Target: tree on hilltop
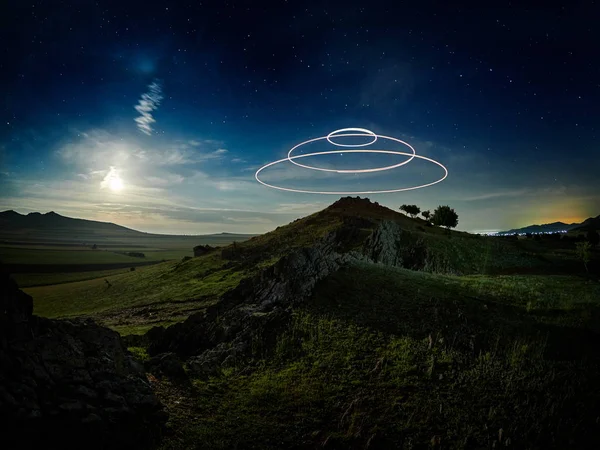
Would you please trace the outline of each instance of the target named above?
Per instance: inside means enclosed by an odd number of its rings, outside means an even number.
[[[458,215],[453,209],[448,206],[440,206],[434,211],[432,218],[433,225],[441,226],[449,228],[453,228],[457,226],[458,222]]]
[[[414,218],[415,217],[420,213],[420,208],[416,205],[409,205],[403,204],[399,209]]]
[[[421,216],[427,221],[429,221],[431,217],[431,213],[430,210],[426,210],[421,212]]]

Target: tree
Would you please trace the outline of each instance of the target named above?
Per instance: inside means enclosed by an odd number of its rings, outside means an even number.
[[[431,214],[430,210],[424,210],[426,211],[422,211],[421,214],[425,220],[429,221],[431,216]]]
[[[591,261],[591,244],[586,241],[584,242],[576,242],[576,254],[578,258],[582,261],[587,272],[589,272],[587,264]]]
[[[458,222],[458,214],[452,209],[448,206],[440,206],[433,212],[432,221],[434,225],[447,227],[448,228],[453,228],[457,226]]]
[[[589,243],[593,247],[597,246],[600,242],[600,236],[595,230],[589,229],[591,230],[588,230],[586,238]]]
[[[417,216],[420,212],[420,208],[416,205],[405,205],[407,204],[403,205],[398,209],[408,214],[413,218]]]

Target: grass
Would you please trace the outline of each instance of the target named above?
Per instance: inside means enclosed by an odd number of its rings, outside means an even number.
[[[366,266],[344,269],[319,284],[313,298],[294,309],[289,326],[277,337],[275,347],[255,345],[251,358],[224,369],[215,378],[194,380],[189,387],[174,384],[165,378],[154,383],[171,414],[170,429],[162,448],[358,448],[489,448],[503,446],[518,448],[586,448],[587,438],[596,427],[597,405],[600,395],[595,379],[599,352],[588,354],[588,361],[564,357],[544,337],[543,332],[560,337],[566,329],[562,325],[546,326],[522,306],[494,305],[493,289],[477,287],[480,297],[473,298],[473,286],[454,277]],[[513,293],[520,289],[515,283]],[[575,341],[566,346],[582,344]]]
[[[149,327],[158,322],[183,320],[192,312],[200,310],[213,303],[225,292],[236,286],[245,275],[245,272],[225,267],[227,262],[221,259],[217,252],[202,257],[194,258],[185,262],[167,262],[140,268],[133,272],[127,272],[102,278],[48,286],[25,288],[25,292],[34,297],[34,312],[39,315],[52,318],[87,316],[95,317],[102,323],[111,326],[119,325],[125,329],[127,325],[139,327],[145,324]],[[129,313],[137,315],[132,321],[123,321]]]
[[[46,286],[79,281],[93,280],[99,278],[105,278],[130,271],[129,267],[125,269],[121,269],[94,271],[82,272],[60,273],[22,273],[13,274],[12,277],[18,284],[22,288],[40,286]]]
[[[48,265],[73,264],[100,264],[123,263],[133,263],[140,262],[143,258],[136,258],[109,251],[97,250],[52,250],[19,248],[21,249],[0,247],[0,259],[3,263],[10,264],[25,264]]]
[[[145,256],[144,258],[134,257],[118,252],[110,250],[101,250],[83,249],[79,250],[59,249],[40,249],[5,247],[0,247],[0,261],[7,264],[25,264],[48,265],[75,264],[101,264],[124,263],[136,263],[150,261],[159,261],[173,259],[180,259],[186,256],[193,256],[192,249],[168,250],[141,251]]]
[[[26,289],[34,298],[35,313],[49,317],[90,316],[124,334],[141,334],[156,325],[167,326],[219,301],[222,294],[290,252],[341,228],[347,219],[366,218],[348,248],[357,249],[379,219],[395,220],[402,225],[401,246],[406,265],[414,264],[419,271],[375,265],[358,265],[340,270],[319,283],[310,299],[290,306],[273,332],[256,329],[250,352],[209,378],[191,378],[187,383],[149,377],[170,414],[169,429],[162,444],[163,449],[198,448],[409,448],[589,448],[586,438],[597,433],[600,396],[597,380],[599,365],[600,284],[592,279],[568,274],[548,254],[511,240],[450,233],[369,203],[351,209],[338,202],[331,207],[269,233],[186,262],[172,261],[113,275],[103,278]],[[143,347],[129,348],[141,360],[149,358]],[[573,257],[570,248],[561,248],[561,260]]]

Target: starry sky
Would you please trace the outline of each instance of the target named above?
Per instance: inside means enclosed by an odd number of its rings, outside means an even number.
[[[406,141],[421,155],[439,161],[449,169],[449,177],[441,183],[419,190],[368,196],[394,210],[404,203],[416,203],[424,210],[447,204],[458,212],[460,230],[483,232],[556,221],[575,222],[600,214],[599,140],[600,62],[598,55],[600,3],[591,1],[398,2],[382,1],[142,1],[4,1],[0,7],[0,93],[0,210],[13,209],[22,213],[53,210],[64,215],[113,222],[144,231],[164,233],[263,232],[323,208],[341,196],[281,192],[262,186],[253,178],[258,167],[286,157],[291,146],[342,128],[357,127]],[[309,170],[284,162],[263,171],[264,181],[284,187],[313,190],[358,191],[403,188],[432,182],[444,175],[437,165],[418,158],[396,169],[359,175]],[[295,160],[319,168],[351,169],[387,166],[407,160],[406,155],[351,154],[322,140],[300,147],[294,154],[341,150],[337,153]],[[408,151],[405,145],[382,139],[369,148]],[[338,142],[365,143],[364,137],[341,137]]]

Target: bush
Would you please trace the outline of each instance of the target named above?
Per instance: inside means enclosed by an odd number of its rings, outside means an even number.
[[[132,272],[136,270],[135,267],[131,267],[130,270]]]

